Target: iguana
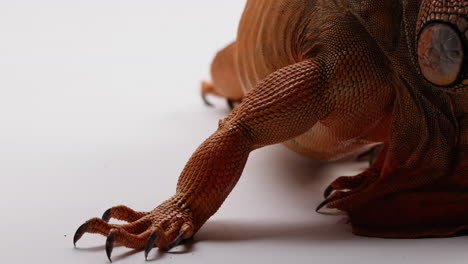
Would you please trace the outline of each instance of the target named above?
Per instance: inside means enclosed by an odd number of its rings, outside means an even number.
[[[203,82],[202,94],[212,93],[240,102],[226,118],[220,121],[218,129],[198,147],[181,173],[175,194],[150,212],[137,212],[125,206],[116,206],[106,211],[103,217],[87,220],[75,233],[74,244],[85,232],[107,235],[106,250],[109,260],[115,241],[129,248],[144,249],[146,257],[154,246],[167,250],[194,235],[219,208],[238,181],[251,151],[271,144],[282,143],[293,150],[318,160],[334,160],[381,143],[382,147],[373,165],[357,176],[337,178],[326,190],[326,201],[320,205],[345,211],[355,234],[359,235],[402,238],[450,236],[468,227],[468,0],[248,0],[240,23],[236,40],[218,53],[212,64],[212,82]],[[108,224],[110,217],[130,222],[122,225]]]

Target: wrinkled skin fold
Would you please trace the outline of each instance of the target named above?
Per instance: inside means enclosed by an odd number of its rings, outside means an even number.
[[[216,55],[212,67],[212,81],[203,83],[202,90],[203,95],[211,93],[239,103],[227,117],[219,122],[219,127],[194,153],[181,173],[175,194],[150,212],[136,212],[123,206],[111,208],[102,219],[91,219],[79,228],[75,242],[86,232],[108,235],[106,248],[109,256],[115,241],[132,248],[145,249],[146,257],[153,246],[168,249],[193,236],[218,209],[237,183],[251,151],[272,144],[282,143],[291,149],[315,159],[332,160],[382,145],[375,162],[364,172],[355,176],[344,176],[333,181],[327,189],[325,206],[346,211],[355,234],[383,237],[432,237],[449,236],[468,228],[468,57],[467,53],[468,23],[468,2],[449,0],[391,0],[387,1],[319,0],[249,0],[241,20],[236,40]],[[127,225],[111,225],[107,223],[110,217],[128,221]]]

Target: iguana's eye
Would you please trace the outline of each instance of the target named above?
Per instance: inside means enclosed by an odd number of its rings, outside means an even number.
[[[462,41],[456,30],[447,24],[439,23],[434,23],[425,27],[419,37],[418,44],[418,59],[421,70],[425,78],[432,83],[439,86],[448,86],[454,84],[458,79],[462,69],[464,57],[464,49]]]

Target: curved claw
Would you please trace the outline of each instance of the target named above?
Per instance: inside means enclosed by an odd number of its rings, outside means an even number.
[[[371,155],[373,151],[373,147],[372,149],[366,151],[358,155],[356,159],[359,160],[361,160]]]
[[[334,188],[330,185],[325,189],[324,193],[324,197],[325,199],[329,197],[334,190]]]
[[[357,160],[361,160],[367,157],[369,157],[369,166],[372,166],[374,163],[380,150],[382,147],[382,145],[378,145],[371,148],[371,149],[361,154],[357,157]]]
[[[106,244],[105,249],[106,247],[106,253],[108,258],[110,262],[112,262],[111,258],[111,254],[113,250],[114,242],[114,233],[111,231],[108,236],[106,240]]]
[[[110,218],[111,218],[112,208],[109,208],[109,209],[105,211],[101,218],[106,222],[109,222]]]
[[[181,232],[169,246],[168,249],[169,250],[176,246],[180,244],[185,237],[186,233],[187,232]]]
[[[206,96],[206,94],[201,94],[202,99],[205,104],[206,105],[210,107],[213,107],[213,104],[209,102]]]
[[[232,110],[234,109],[234,101],[228,98],[229,99],[226,99],[228,105],[231,111]]]
[[[88,227],[88,222],[86,222],[80,226],[76,231],[74,235],[73,243],[76,248],[76,243],[83,235]]]
[[[145,245],[145,260],[147,260],[148,255],[154,246],[154,243],[156,239],[156,233],[157,232],[153,231],[148,238],[147,243]]]
[[[374,164],[377,157],[377,152],[375,149],[374,151],[371,155],[369,161],[369,166],[372,166]]]
[[[319,211],[333,200],[333,197],[328,197],[328,198],[324,200],[324,201],[320,203],[318,207],[316,208],[316,212],[320,212]]]

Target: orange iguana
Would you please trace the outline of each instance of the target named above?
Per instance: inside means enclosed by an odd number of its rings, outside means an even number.
[[[155,246],[168,249],[193,236],[218,209],[237,183],[251,151],[270,144],[283,143],[293,150],[319,160],[332,160],[367,149],[374,144],[383,143],[382,148],[372,166],[358,176],[337,178],[326,191],[327,200],[321,205],[346,211],[355,234],[384,237],[409,237],[450,236],[468,227],[468,0],[248,0],[241,20],[236,41],[218,53],[212,65],[212,82],[203,82],[202,93],[213,93],[240,102],[226,118],[219,122],[219,127],[194,153],[181,173],[175,194],[150,212],[136,212],[124,206],[112,207],[101,218],[90,219],[76,231],[74,243],[85,233],[97,233],[107,236],[106,249],[109,259],[115,241],[129,248],[145,249],[145,256]],[[112,225],[107,222],[111,217],[130,222],[123,225]]]

